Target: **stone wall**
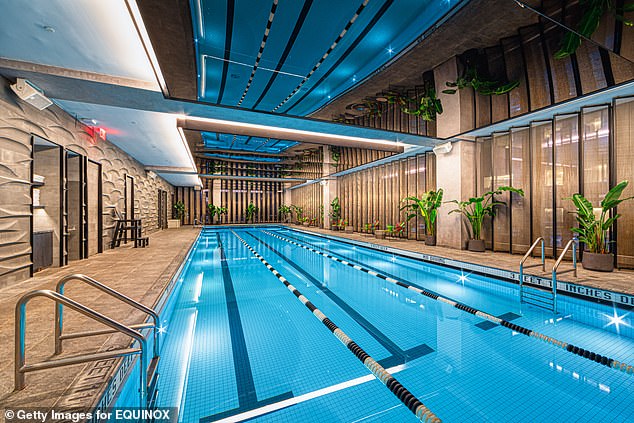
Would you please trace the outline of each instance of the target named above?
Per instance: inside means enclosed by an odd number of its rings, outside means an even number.
[[[149,177],[143,165],[109,142],[101,140],[95,143],[85,126],[56,106],[40,111],[17,98],[9,87],[10,82],[0,76],[0,287],[21,281],[29,277],[31,261],[30,237],[32,208],[31,190],[32,136],[36,135],[82,155],[102,165],[103,224],[103,244],[105,249],[109,248],[113,233],[114,222],[113,217],[115,207],[122,212],[124,207],[124,180],[126,174],[135,178],[135,215],[143,220],[144,230],[147,234],[158,229],[157,205],[158,201],[158,188],[173,192],[173,187],[159,176]]]

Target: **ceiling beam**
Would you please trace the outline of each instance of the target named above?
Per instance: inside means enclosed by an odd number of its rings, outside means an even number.
[[[360,148],[394,152],[398,153],[404,151],[404,147],[398,143],[386,140],[364,138],[353,136],[332,134],[264,125],[252,124],[242,124],[235,122],[212,119],[182,118],[178,120],[178,126],[184,129],[208,132],[227,133],[238,135],[253,136],[257,137],[282,139],[324,145],[333,145],[347,147]]]
[[[183,174],[189,174],[196,175],[199,173],[196,171],[192,171],[192,169],[188,167],[163,166],[153,166],[149,165],[151,166],[146,166],[143,168],[147,171],[152,171],[156,173],[160,173]]]

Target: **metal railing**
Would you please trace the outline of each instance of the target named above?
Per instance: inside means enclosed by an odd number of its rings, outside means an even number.
[[[153,350],[154,358],[159,357],[159,326],[160,320],[158,314],[152,309],[101,283],[85,275],[79,274],[72,274],[62,278],[56,285],[56,292],[64,296],[65,284],[72,280],[76,280],[85,283],[139,310],[147,314],[153,319],[153,323],[144,323],[129,325],[128,327],[132,329],[139,330],[149,328],[153,328]],[[66,334],[63,333],[63,304],[57,303],[55,311],[55,354],[60,354],[62,351],[62,341],[65,339],[74,339],[82,337],[101,335],[116,332],[116,330],[110,329],[106,329]]]
[[[139,406],[145,408],[147,395],[147,349],[146,340],[140,332],[93,310],[57,292],[48,290],[36,290],[23,295],[15,306],[15,344],[14,387],[16,391],[24,389],[26,385],[25,380],[26,373],[30,372],[78,364],[94,361],[136,354],[140,354],[140,373]],[[98,352],[45,361],[33,364],[26,364],[25,349],[26,321],[26,308],[29,301],[36,297],[43,297],[53,300],[58,305],[63,305],[111,328],[116,332],[129,336],[139,342],[140,348],[128,348],[102,352]]]
[[[566,245],[557,260],[552,269],[552,279],[553,307],[553,312],[557,313],[556,312],[557,286],[557,280],[558,268],[562,261],[565,255],[572,245],[572,254],[573,268],[559,273],[559,274],[568,272],[573,271],[574,276],[577,277],[577,247],[578,241],[577,237],[573,237]]]
[[[538,264],[528,266],[524,266],[525,261],[529,258],[536,247],[541,242],[541,263],[542,271],[545,272],[545,242],[543,237],[538,237],[531,246],[527,252],[523,257],[520,262],[519,269],[519,287],[520,301],[524,300],[523,299],[524,277],[524,269],[538,266]]]

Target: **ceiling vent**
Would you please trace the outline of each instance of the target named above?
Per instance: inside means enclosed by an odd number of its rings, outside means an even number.
[[[45,96],[41,90],[28,81],[22,78],[17,78],[16,83],[10,86],[12,90],[16,93],[18,97],[33,106],[39,110],[43,110],[52,105],[53,103],[50,99]]]

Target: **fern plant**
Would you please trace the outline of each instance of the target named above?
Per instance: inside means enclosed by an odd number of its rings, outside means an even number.
[[[256,206],[252,203],[252,202],[248,204],[246,211],[246,222],[251,221],[253,224],[256,213],[259,211],[259,208]]]

